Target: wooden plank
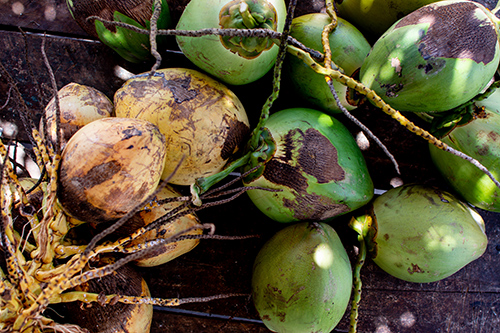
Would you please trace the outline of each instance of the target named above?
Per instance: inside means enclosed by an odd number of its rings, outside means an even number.
[[[73,19],[64,0],[47,0],[43,1],[21,0],[9,0],[0,2],[0,25],[10,26],[14,29],[18,28],[41,31],[45,31],[49,33],[58,33],[84,36],[88,36]]]
[[[482,293],[453,293],[412,291],[398,292],[383,290],[365,290],[364,304],[371,304],[371,307],[361,305],[359,327],[359,332],[474,332],[497,332],[500,324],[498,313],[500,302],[498,294]],[[343,322],[341,326],[347,328]],[[429,309],[425,311],[421,309]]]

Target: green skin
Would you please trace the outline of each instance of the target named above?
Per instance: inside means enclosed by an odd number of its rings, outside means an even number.
[[[271,146],[276,146],[276,152],[269,153],[263,167],[244,179],[245,186],[260,186],[281,191],[275,192],[259,190],[251,190],[247,192],[253,203],[265,214],[272,219],[279,222],[289,222],[305,220],[328,220],[347,213],[368,203],[373,196],[373,185],[363,156],[351,134],[341,123],[331,116],[316,110],[301,108],[283,110],[272,114],[265,125],[270,135]],[[258,159],[248,164],[245,170],[249,170],[259,163]]]
[[[482,6],[472,2],[466,2],[476,9],[460,17],[469,17],[467,34],[481,31],[481,36],[474,35],[472,39],[486,39],[491,47],[486,48],[470,43],[465,43],[459,32],[453,33],[453,26],[447,26],[451,19],[443,14],[443,22],[431,25],[426,19],[429,15],[424,11],[434,7],[434,13],[447,13],[440,8],[456,8],[464,4],[459,2],[442,1],[423,7],[407,16],[393,25],[374,45],[371,52],[365,60],[360,71],[360,82],[372,89],[386,102],[397,110],[416,112],[445,111],[456,107],[476,96],[489,82],[499,65],[500,53],[495,24]],[[425,22],[401,26],[403,22],[409,22],[410,18],[423,20]],[[466,28],[455,22],[455,31],[461,31]],[[438,47],[441,45],[452,45],[448,47]],[[458,50],[455,54],[451,50]],[[435,23],[440,21],[434,18]]]
[[[292,84],[294,94],[298,94],[313,106],[328,112],[335,113],[341,112],[325,80],[324,76],[315,72],[301,60],[289,55],[285,60],[285,73]],[[332,51],[332,61],[341,68],[346,75],[350,75],[360,67],[371,49],[370,45],[361,33],[353,25],[341,18],[338,18],[338,25],[329,37],[329,44]],[[321,38],[322,31],[325,25],[329,24],[331,21],[328,15],[323,13],[313,13],[294,18],[291,27],[291,35],[306,46],[312,49],[319,50],[323,49]],[[346,86],[334,80],[334,87],[344,107],[349,110],[355,109],[346,100],[345,96],[347,90]]]
[[[352,285],[352,271],[348,256],[335,230],[327,224],[304,222],[292,225],[279,231],[263,246],[256,258],[253,269],[252,284],[252,297],[256,308],[266,327],[272,331],[287,333],[331,332],[344,315],[350,298]]]
[[[255,44],[256,37],[245,42],[251,55],[245,53],[241,55],[235,52],[234,45],[228,50],[228,46],[224,46],[219,36],[187,37],[177,36],[177,43],[185,56],[198,67],[228,84],[241,85],[255,81],[265,75],[273,67],[278,51],[277,45],[273,45],[268,49],[269,45],[267,40],[263,40],[263,50],[256,55],[253,51],[259,47]],[[182,30],[196,30],[208,28],[220,28],[219,14],[230,0],[192,0],[187,5],[175,29]],[[276,11],[277,23],[277,31],[282,32],[286,15],[286,7],[283,0],[268,0]],[[254,20],[256,25],[246,28],[266,28],[270,26],[268,20],[261,26],[258,20]],[[229,27],[241,27],[240,17],[235,17],[236,21],[233,26],[225,19],[224,23]],[[224,43],[234,43],[234,40],[228,40]],[[268,2],[265,0],[259,0],[255,2]],[[249,3],[254,1],[245,0]]]
[[[500,116],[500,88],[496,88],[488,97],[480,101],[476,101],[475,104],[479,107],[483,107],[490,112],[492,112],[496,113]]]
[[[434,164],[443,176],[453,188],[458,193],[469,203],[481,209],[500,213],[500,191],[490,178],[472,164],[456,156],[430,145],[429,149]],[[474,120],[466,125],[454,128],[447,136],[441,139],[443,142],[477,160],[482,164],[498,179],[500,175],[500,114],[486,110],[483,117]]]
[[[366,35],[376,39],[382,35],[392,24],[405,15],[423,6],[438,1],[434,0],[346,0],[338,1],[337,7],[339,15],[355,25]]]
[[[431,187],[409,184],[389,190],[374,200],[372,211],[373,225],[370,229],[366,224],[363,231],[369,252],[377,265],[392,276],[406,281],[420,283],[434,282],[448,277],[482,255],[486,249],[487,243],[483,220],[479,214],[466,204],[460,201],[449,193]]]

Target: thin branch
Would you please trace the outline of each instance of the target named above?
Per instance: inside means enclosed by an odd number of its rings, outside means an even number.
[[[330,88],[332,94],[338,106],[345,116],[348,118],[359,127],[381,148],[384,153],[391,161],[398,175],[400,175],[400,171],[398,163],[395,158],[392,154],[388,149],[373,132],[350,113],[342,104],[335,89],[333,84],[333,80],[328,80],[327,83]]]
[[[60,154],[62,143],[61,145],[62,140],[60,130],[61,126],[60,121],[61,113],[60,106],[60,102],[58,93],[58,89],[55,77],[51,66],[46,54],[45,49],[46,35],[44,34],[41,45],[41,51],[45,65],[49,74],[50,80],[52,87],[55,100],[56,114],[55,113],[56,129],[56,140],[54,149],[56,154]]]
[[[7,93],[7,97],[5,102],[1,107],[0,105],[0,110],[4,109],[9,103],[11,95],[12,89],[13,89],[12,86],[9,86],[9,89]]]
[[[280,44],[280,41],[283,40],[282,33],[269,29],[238,29],[228,28],[224,29],[212,28],[204,28],[206,29],[192,30],[162,29],[156,30],[156,35],[171,36],[198,37],[211,35],[222,36],[256,37],[263,38],[272,38],[276,44]],[[98,16],[91,16],[86,19],[89,20],[99,20],[103,23],[128,29],[141,34],[150,34],[149,30],[141,28],[125,23],[106,20]],[[301,49],[308,53],[316,60],[322,62],[324,59],[324,55],[318,51],[307,47],[296,39],[288,35],[286,40],[289,44]]]
[[[150,42],[151,52],[156,61],[152,68],[150,73],[150,77],[152,77],[161,64],[162,58],[157,49],[157,40],[156,42],[157,34],[157,23],[161,13],[161,4],[162,0],[154,0],[154,10],[150,20],[150,27],[149,38]]]

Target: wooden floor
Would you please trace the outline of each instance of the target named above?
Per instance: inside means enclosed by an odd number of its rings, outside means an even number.
[[[359,332],[500,332],[500,215],[481,211],[486,223],[489,243],[486,253],[480,258],[449,278],[435,283],[419,284],[404,282],[391,277],[369,261],[363,269],[363,296],[360,309]],[[0,0],[0,60],[16,81],[28,106],[36,119],[51,96],[50,81],[41,56],[41,41],[45,38],[45,49],[59,87],[71,82],[93,86],[112,98],[114,91],[124,82],[117,74],[118,65],[135,73],[147,71],[151,65],[132,66],[119,59],[111,50],[86,35],[69,15],[65,2],[61,0]],[[253,261],[262,244],[283,226],[267,219],[254,207],[245,195],[230,203],[200,212],[201,221],[215,223],[218,235],[257,235],[261,237],[235,241],[206,240],[185,256],[159,267],[141,270],[154,296],[166,298],[179,297],[199,297],[225,293],[237,293],[250,294],[250,279]],[[204,303],[195,303],[169,309],[155,309],[152,332],[268,332],[260,321],[249,295]],[[412,135],[378,110],[367,109],[356,114],[388,147],[399,162],[404,183],[417,182],[445,187],[429,160],[426,143]],[[19,104],[10,91],[3,75],[0,79],[0,105],[4,105],[10,95],[7,106],[0,110],[0,124],[4,136],[14,131],[17,125],[18,140],[26,140],[18,112]],[[241,99],[254,123],[270,90],[269,76],[257,83],[232,89]],[[373,146],[364,153],[377,189],[388,189],[390,180],[396,175],[389,161],[379,149]],[[354,261],[353,249],[356,244],[354,236],[345,226],[346,219],[341,218],[330,223],[337,229]],[[181,54],[163,51],[163,67],[193,67]],[[290,98],[282,95],[274,109],[290,106]],[[349,321],[347,313],[336,330],[343,332],[347,331]],[[357,128],[346,121],[354,135],[358,132]]]

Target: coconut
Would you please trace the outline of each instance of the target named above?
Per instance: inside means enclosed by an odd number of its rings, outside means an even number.
[[[64,210],[70,215],[79,220],[87,222],[97,222],[113,220],[121,217],[141,203],[153,193],[158,185],[165,161],[166,155],[165,139],[156,126],[146,120],[123,118],[104,118],[93,122],[81,128],[68,142],[62,154],[59,175],[58,198]]]
[[[162,178],[170,177],[170,183],[180,185],[191,185],[197,178],[210,176],[222,170],[224,166],[241,145],[249,132],[249,122],[243,106],[237,96],[223,84],[195,70],[178,68],[159,69],[151,78],[149,72],[130,78],[115,94],[114,99],[116,115],[120,117],[143,119],[151,122],[158,126],[161,132],[166,137],[167,157]],[[180,167],[172,174],[182,160]]]
[[[283,73],[289,80],[293,89],[293,93],[299,96],[313,106],[328,112],[337,113],[341,112],[327,83],[324,76],[315,72],[299,58],[291,56],[285,58],[284,65],[286,69]],[[351,76],[362,64],[372,47],[358,29],[344,19],[338,18],[337,26],[329,37],[329,42],[332,53],[332,61],[341,68],[344,74]],[[291,27],[291,35],[306,46],[312,49],[319,50],[323,49],[321,38],[323,27],[332,21],[326,13],[313,13],[294,18]],[[343,107],[349,110],[355,109],[346,99],[347,87],[334,80],[333,85],[341,101]]]
[[[360,80],[364,85],[373,90],[387,103],[400,111],[423,112],[436,112],[450,110],[468,101],[482,91],[489,83],[499,66],[500,52],[497,29],[498,19],[485,7],[474,1],[441,1],[424,6],[400,19],[385,33],[376,42],[360,69]]]
[[[500,190],[486,174],[469,162],[459,157],[430,145],[429,149],[433,162],[444,178],[463,199],[477,207],[489,211],[500,212]],[[497,179],[500,175],[500,114],[487,108],[478,112],[472,121],[464,125],[455,127],[446,136],[440,139],[453,148],[477,160],[489,170]]]
[[[363,225],[362,229],[369,253],[376,264],[389,274],[402,280],[419,283],[434,282],[448,277],[479,257],[485,252],[487,244],[484,221],[476,211],[450,193],[434,187],[430,187],[417,184],[408,184],[389,190],[374,200],[372,206],[370,214],[358,219]]]
[[[262,247],[257,256],[253,267],[252,284],[252,295],[255,307],[267,328],[275,332],[302,333],[311,332],[331,332],[341,319],[346,310],[350,298],[353,278],[349,259],[340,239],[334,229],[327,224],[312,222],[302,222],[285,228],[279,231]]]
[[[278,52],[278,46],[269,38],[206,35],[201,37],[176,36],[177,42],[184,55],[197,66],[204,71],[229,84],[238,85],[247,84],[257,80],[266,74],[275,63]],[[244,29],[256,29],[263,28],[282,32],[286,17],[286,6],[284,0],[217,0],[213,1],[199,0],[191,0],[187,5],[182,14],[176,27],[177,30],[194,30],[215,28]]]
[[[114,116],[114,108],[110,99],[102,92],[92,87],[75,83],[70,83],[58,90],[58,96],[60,112],[60,126],[61,148],[62,150],[66,143],[71,137],[75,133],[83,126],[95,120]],[[54,146],[57,140],[56,119],[56,102],[54,96],[47,105],[45,109],[45,123],[40,120],[40,133],[45,134],[45,128],[47,128],[47,137]]]
[[[271,115],[265,125],[265,150],[255,153],[258,158],[252,159],[244,169],[249,170],[260,165],[258,169],[244,178],[244,186],[256,186],[278,190],[274,192],[255,189],[247,191],[248,195],[257,208],[275,221],[287,222],[311,220],[320,221],[328,220],[347,213],[368,203],[373,196],[373,184],[363,156],[353,137],[346,127],[333,117],[320,111],[304,108],[293,108],[279,111]],[[260,160],[265,157],[265,161]]]

